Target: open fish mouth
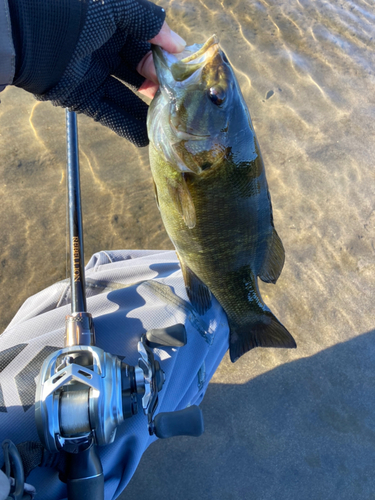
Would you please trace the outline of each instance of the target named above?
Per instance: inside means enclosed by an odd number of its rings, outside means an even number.
[[[196,44],[184,50],[181,54],[182,58],[172,64],[170,68],[175,81],[184,81],[191,76],[198,70],[202,68],[206,64],[216,55],[219,50],[218,38],[214,35],[206,41],[206,43],[200,46]],[[186,52],[190,53],[184,57],[184,56]]]
[[[168,91],[172,89],[173,83],[175,86],[179,82],[183,82],[189,78],[211,60],[220,49],[218,39],[214,34],[203,44],[196,44],[186,47],[183,52],[176,54],[170,54],[157,45],[152,46],[153,57],[157,75],[160,85]]]

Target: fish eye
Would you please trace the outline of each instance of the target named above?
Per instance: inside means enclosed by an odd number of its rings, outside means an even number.
[[[225,100],[226,96],[223,90],[218,88],[212,87],[209,90],[208,94],[210,99],[215,105],[219,106],[223,104]]]

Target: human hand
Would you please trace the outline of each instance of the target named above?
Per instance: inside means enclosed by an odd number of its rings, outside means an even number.
[[[144,83],[139,87],[138,91],[149,98],[153,98],[159,86],[151,51],[145,55],[136,68],[138,73],[145,77]],[[149,41],[153,44],[158,45],[170,53],[177,53],[182,51],[187,43],[176,33],[172,31],[165,21],[158,35]]]
[[[50,0],[9,0],[13,35],[16,52],[16,71],[13,84],[35,94],[39,100],[50,100],[54,105],[68,108],[79,113],[83,113],[111,129],[140,147],[148,144],[146,121],[148,106],[126,86],[121,81],[126,82],[131,88],[151,97],[156,93],[157,81],[152,59],[149,40],[160,45],[166,50],[176,52],[183,50],[185,44],[182,39],[172,32],[164,20],[165,10],[146,0],[109,0],[105,2],[94,1],[66,0],[57,2]]]

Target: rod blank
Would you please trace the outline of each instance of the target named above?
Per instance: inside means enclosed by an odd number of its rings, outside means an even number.
[[[80,188],[79,159],[78,143],[77,120],[76,113],[66,110],[67,148],[67,173],[68,191],[69,225],[70,256],[71,272],[71,313],[86,312],[87,308],[86,303],[84,261],[84,254],[81,205]]]

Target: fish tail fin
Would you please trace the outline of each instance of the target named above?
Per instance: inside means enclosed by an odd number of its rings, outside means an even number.
[[[288,331],[269,310],[264,310],[259,314],[255,315],[251,320],[244,324],[239,325],[233,322],[229,321],[230,331],[230,358],[233,363],[244,354],[250,350],[256,347],[292,348],[296,348],[296,342]]]

